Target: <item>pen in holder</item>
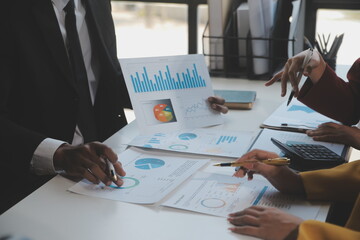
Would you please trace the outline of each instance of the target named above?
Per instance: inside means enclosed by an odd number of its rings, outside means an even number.
[[[344,35],[344,34],[337,35],[333,40],[331,46],[329,45],[331,34],[328,35],[328,36],[317,34],[317,38],[315,44],[317,49],[322,56],[325,62],[335,71],[336,69],[336,64],[337,54],[340,47],[341,46]]]

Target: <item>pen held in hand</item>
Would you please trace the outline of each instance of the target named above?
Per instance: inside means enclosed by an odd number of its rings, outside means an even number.
[[[289,105],[295,93],[295,92],[293,89],[290,94],[287,102],[287,107]]]
[[[300,83],[301,78],[303,74],[305,67],[310,61],[312,57],[313,53],[313,49],[311,48],[309,48],[305,57],[303,60],[301,69],[300,70],[298,73],[297,78],[297,83]],[[294,96],[295,92],[296,91],[292,90],[289,96],[289,98],[287,102],[287,106],[289,105],[291,101]]]
[[[261,162],[269,165],[278,166],[282,166],[289,165],[290,163],[290,159],[286,158],[272,158],[274,159],[256,160],[249,160],[242,162],[237,162],[219,163],[215,164],[212,166],[227,167],[239,167],[244,165],[244,164]]]
[[[107,174],[113,182],[116,182],[117,180],[117,175],[114,167],[112,163],[106,158],[104,158],[106,162],[107,167],[106,165]]]

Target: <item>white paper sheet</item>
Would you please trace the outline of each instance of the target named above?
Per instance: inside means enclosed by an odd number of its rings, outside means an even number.
[[[134,138],[129,144],[130,145],[139,147],[160,149],[164,150],[182,152],[218,156],[237,158],[246,153],[252,141],[255,132],[245,131],[227,131],[211,129],[190,129],[188,130],[183,130],[169,133],[161,132],[149,135],[141,135]]]
[[[209,104],[207,98],[214,95],[208,70],[203,55],[184,55],[182,56],[156,57],[146,58],[120,59],[120,62],[137,121],[141,131],[148,133],[167,131],[179,129],[204,127],[224,123],[220,113],[211,109]]]
[[[120,188],[113,184],[107,187],[103,184],[96,185],[84,180],[79,182],[68,189],[69,191],[89,196],[114,200],[143,204],[153,204],[159,201],[208,162],[210,159],[199,159],[187,157],[172,156],[164,153],[149,152],[134,148],[131,148],[119,155],[119,159],[122,163],[127,175],[123,178],[124,183]]]
[[[263,125],[267,126],[280,127],[284,127],[298,129],[298,128],[303,129],[313,129],[317,128],[321,124],[327,122],[333,122],[340,123],[315,111],[294,98],[293,98],[289,106],[285,105],[288,104],[285,102],[276,109],[263,123]]]
[[[218,216],[227,217],[229,213],[233,213],[254,205],[271,207],[275,207],[304,219],[314,219],[317,215],[321,206],[320,204],[316,205],[301,199],[297,196],[282,194],[277,191],[268,181],[259,176],[255,176],[255,180],[249,181],[245,178],[237,178],[225,175],[212,173],[198,172],[192,179],[183,186],[169,199],[161,205]]]

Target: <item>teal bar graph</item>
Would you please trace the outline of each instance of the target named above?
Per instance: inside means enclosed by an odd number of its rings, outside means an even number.
[[[231,143],[235,143],[237,139],[237,137],[235,136],[220,136],[216,143],[216,145],[223,144],[221,143],[226,143],[230,144]]]
[[[139,93],[160,91],[164,91],[182,89],[206,87],[206,82],[200,74],[199,76],[197,69],[196,64],[193,64],[191,70],[188,68],[183,72],[176,73],[172,74],[168,65],[166,65],[166,71],[164,72],[160,70],[151,78],[149,77],[147,69],[144,65],[143,69],[143,73],[136,72],[130,75],[132,83],[135,93]]]

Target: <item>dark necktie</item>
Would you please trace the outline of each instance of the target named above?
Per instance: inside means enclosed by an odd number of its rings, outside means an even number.
[[[67,34],[68,47],[68,51],[70,62],[72,69],[75,82],[76,83],[79,100],[77,123],[83,137],[85,143],[92,141],[97,140],[96,133],[96,127],[94,115],[94,111],[90,96],[88,79],[83,57],[79,38],[76,26],[76,18],[74,8],[74,0],[70,0],[64,9],[66,13],[65,20],[65,26]]]

